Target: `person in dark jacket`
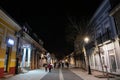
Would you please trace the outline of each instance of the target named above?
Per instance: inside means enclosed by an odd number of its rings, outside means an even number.
[[[49,72],[51,72],[52,66],[50,62],[48,65]]]
[[[47,73],[47,69],[48,65],[46,64],[44,64],[45,70]]]

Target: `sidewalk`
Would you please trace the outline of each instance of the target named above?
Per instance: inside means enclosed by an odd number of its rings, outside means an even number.
[[[0,80],[39,80],[43,78],[48,72],[45,72],[44,68],[42,68],[40,69],[32,70],[25,73],[17,74],[19,75],[9,76],[5,78],[1,79]],[[97,71],[92,71],[92,74],[90,75],[89,76],[88,72],[82,69],[78,68],[71,68],[68,70],[70,70],[74,73],[79,76],[84,80],[107,80],[109,79],[107,78],[102,78],[94,77],[97,75],[102,75],[102,73]],[[110,78],[109,80],[120,80],[120,79]]]
[[[21,73],[17,75],[10,76],[5,78],[0,78],[0,80],[39,80],[47,74],[49,72],[45,72],[43,68],[40,69],[32,70],[25,73]]]
[[[88,72],[82,69],[78,68],[70,68],[71,71],[82,78],[84,80],[108,80],[108,78],[103,77],[105,78],[99,78],[94,76],[101,75],[102,75],[102,73],[97,71],[92,71],[92,72],[91,76],[89,73],[88,75]],[[114,78],[113,78],[109,78],[109,80],[118,80]]]

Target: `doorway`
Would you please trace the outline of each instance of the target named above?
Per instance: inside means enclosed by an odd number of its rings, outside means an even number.
[[[109,52],[109,56],[110,68],[110,72],[116,72],[117,67],[116,66],[116,61],[115,56],[113,48],[112,50],[107,51]]]
[[[8,72],[8,68],[10,55],[11,51],[12,48],[7,46],[6,51],[5,57],[4,68],[4,72]]]

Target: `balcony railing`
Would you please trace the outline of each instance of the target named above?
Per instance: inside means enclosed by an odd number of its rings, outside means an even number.
[[[95,47],[95,43],[96,42],[92,41],[90,42],[84,46],[86,47],[84,48],[89,49]]]
[[[96,38],[97,44],[100,44],[108,40],[111,40],[112,39],[111,34],[111,32],[110,31],[106,31],[105,33]]]

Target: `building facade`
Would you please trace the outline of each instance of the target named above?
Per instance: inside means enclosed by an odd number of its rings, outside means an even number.
[[[120,56],[119,55],[120,53],[119,53],[119,45],[120,45],[120,1],[119,0],[115,0],[115,3],[114,0],[111,0],[111,5],[113,4],[111,11],[110,11],[110,16],[112,16],[114,19],[115,20],[116,32],[118,34],[116,35],[116,39],[119,42],[117,50],[118,48],[117,63],[118,63],[118,70],[120,72]],[[114,4],[113,3],[114,3]]]
[[[95,47],[89,49],[89,51],[88,51],[90,56],[89,60],[90,62],[91,68],[97,70],[106,72],[106,70],[110,73],[111,73],[115,74],[119,72],[119,60],[120,56],[119,58],[120,51],[118,50],[120,50],[118,38],[116,35],[117,35],[116,27],[115,26],[115,22],[113,17],[109,15],[111,9],[111,5],[109,1],[110,0],[104,0],[98,8],[94,14],[91,20],[90,21],[89,25],[92,25],[92,29],[94,30],[94,35],[90,37],[93,37],[95,41],[94,40]]]
[[[10,18],[0,9],[0,76],[1,78],[4,74],[5,73],[15,74],[16,57],[16,44],[17,38],[15,36],[15,32],[20,30],[20,28],[18,24],[17,24]]]
[[[41,43],[38,42],[31,37],[24,29],[9,16],[8,17],[8,13],[7,15],[6,12],[1,9],[0,10],[0,77],[2,77],[6,74],[15,74],[26,70],[35,69],[39,68],[41,63],[40,60],[41,60],[40,55],[45,53],[46,50],[45,50],[41,44]]]

